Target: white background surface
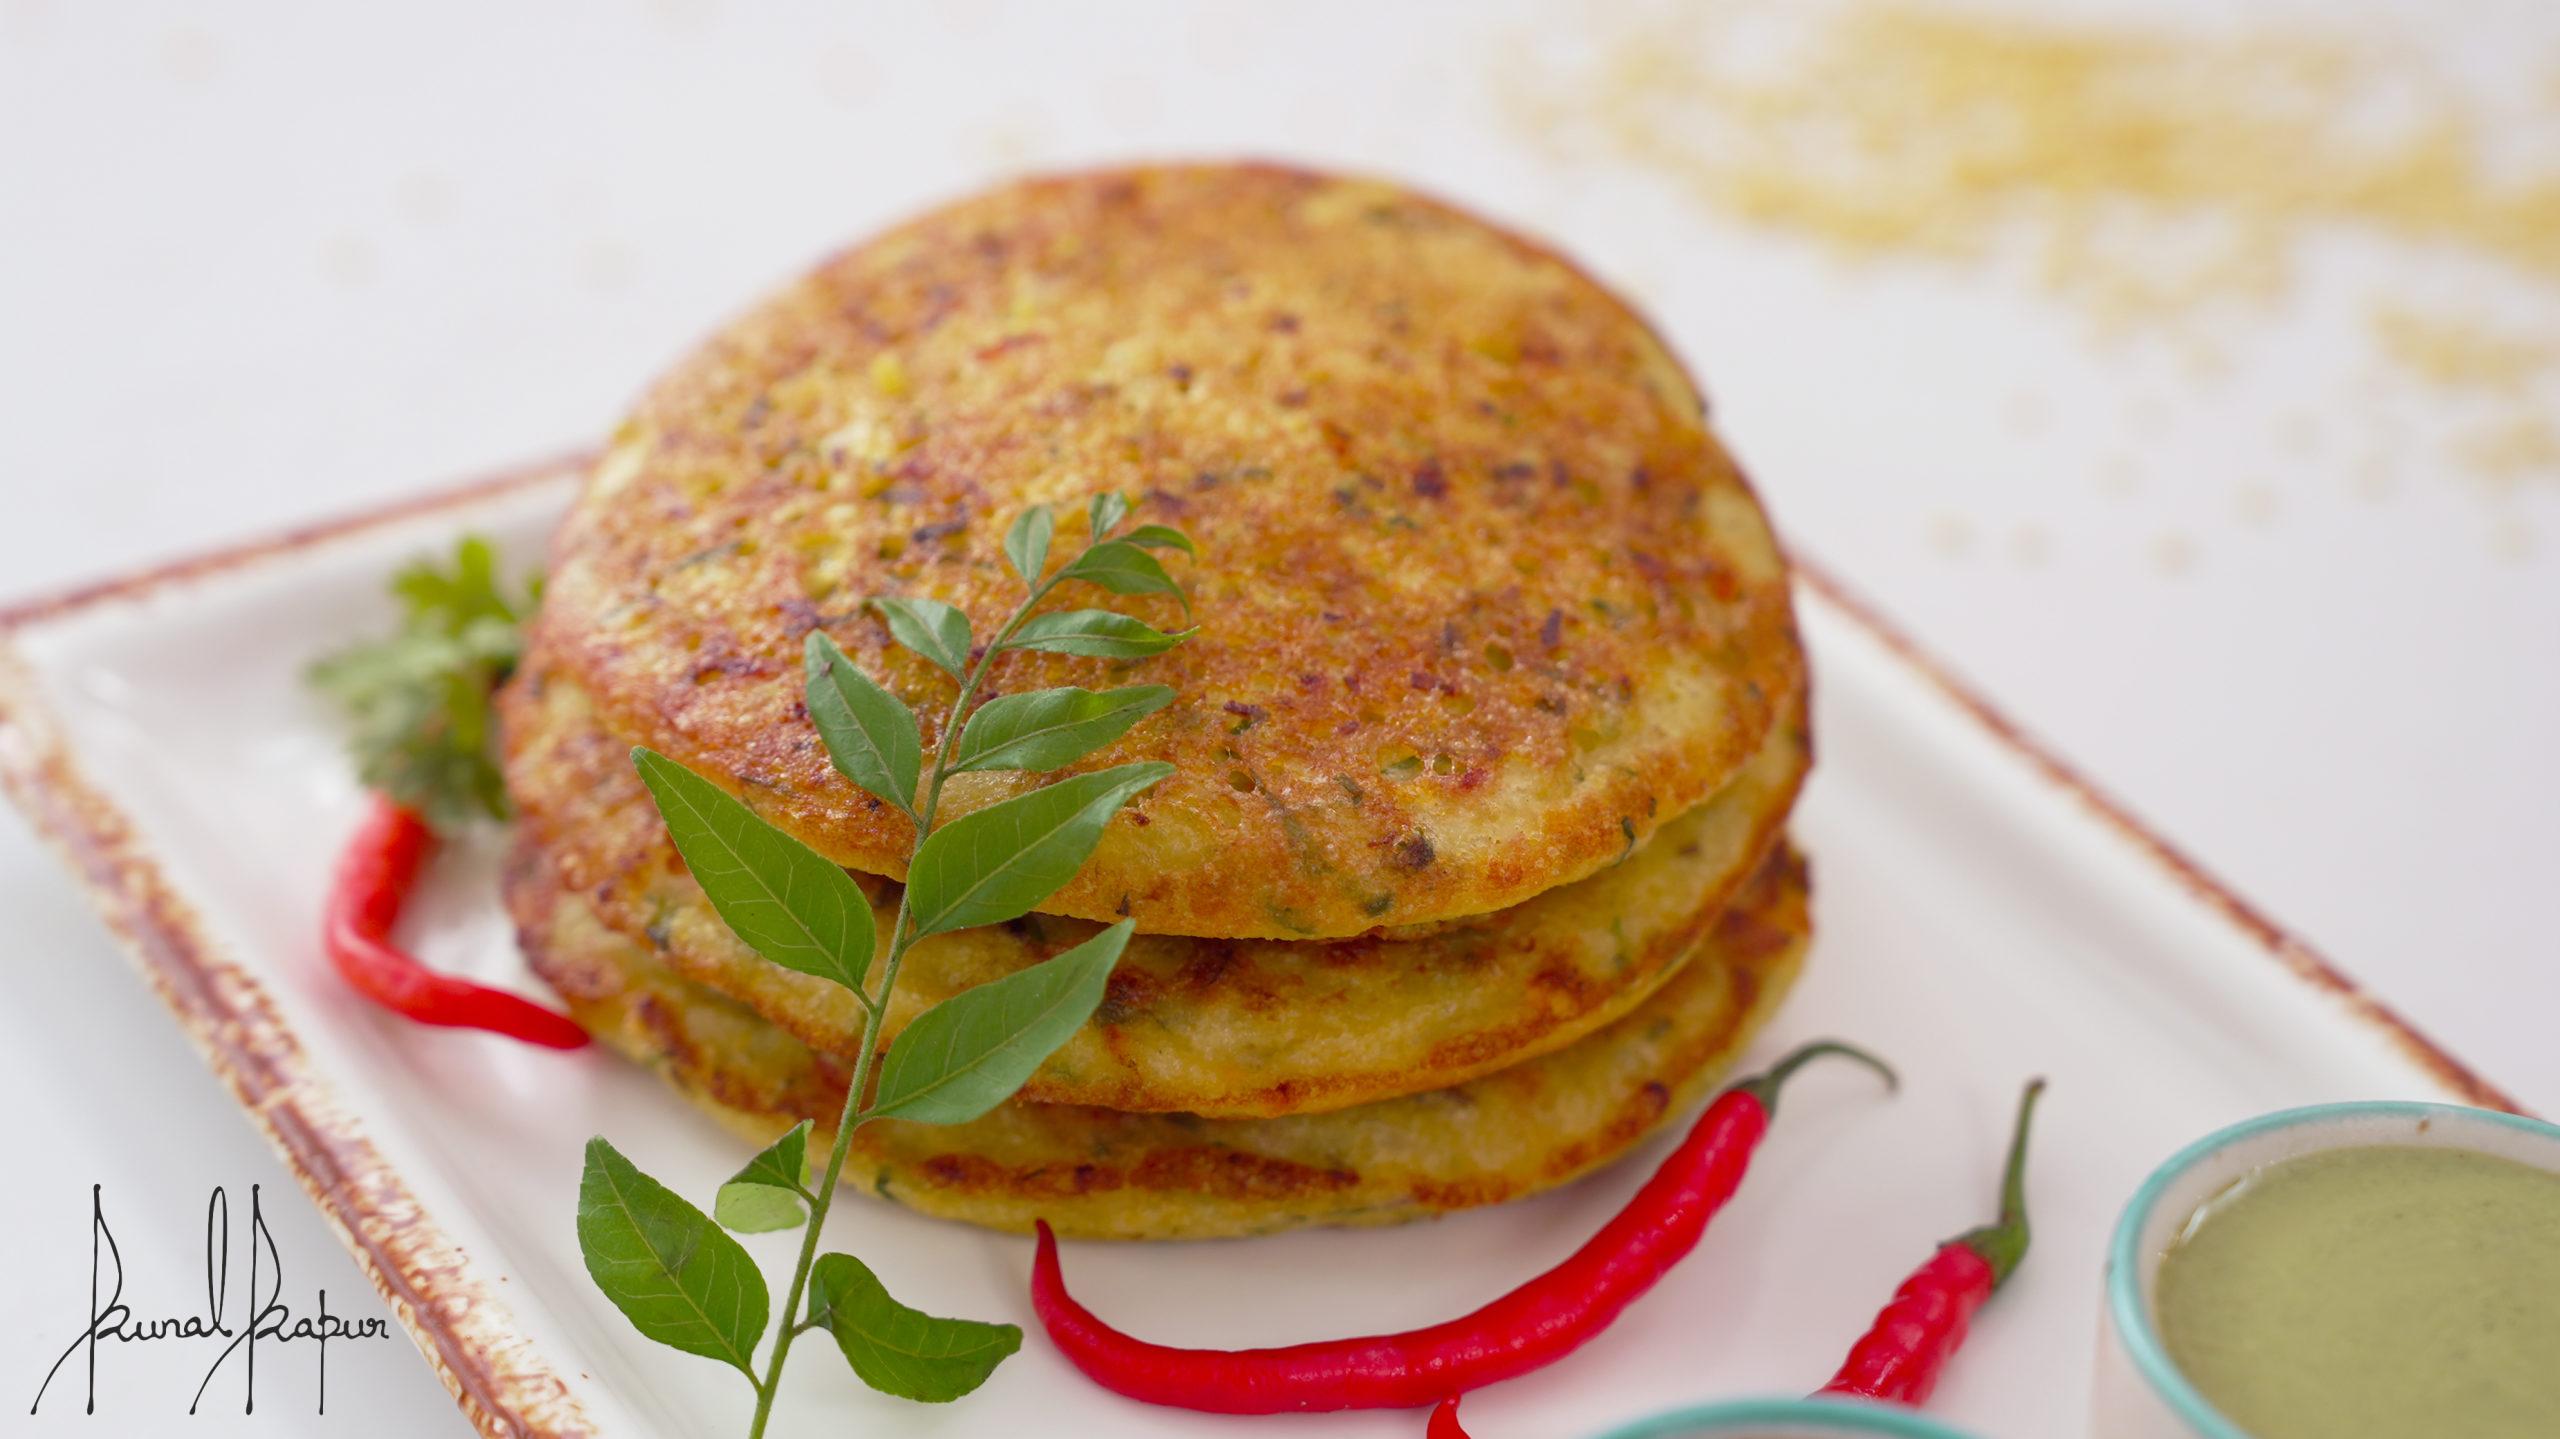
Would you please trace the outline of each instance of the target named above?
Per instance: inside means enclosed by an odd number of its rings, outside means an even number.
[[[1567,16],[1374,3],[1270,9],[942,6],[902,15],[694,4],[423,8],[405,20],[356,6],[94,6],[5,0],[0,35],[0,592],[23,593],[589,442],[651,373],[756,291],[864,229],[1012,168],[1117,156],[1247,151],[1398,173],[1561,241],[1651,305],[1696,366],[1783,526],[2150,819],[2527,1103],[2560,1108],[2560,509],[2549,474],[2495,493],[2421,448],[2369,483],[2358,437],[2380,399],[2363,380],[2360,320],[2377,284],[2427,284],[2529,323],[2553,319],[2552,294],[2348,240],[2318,253],[2209,382],[2138,346],[2093,347],[2084,321],[1998,270],[1833,262],[1801,241],[1732,227],[1636,175],[1548,163],[1524,139],[1494,75]],[[178,1310],[191,1300],[206,1187],[284,1189],[268,1217],[297,1291],[325,1284],[336,1307],[375,1312],[364,1286],[22,826],[0,825],[8,994],[0,1023],[12,1181],[0,1188],[1,1271],[21,1297],[0,1320],[0,1413],[16,1414],[82,1313],[88,1185],[102,1183],[139,1300]],[[263,1384],[261,1413],[206,1432],[451,1434],[458,1424],[424,1369],[396,1342],[333,1352],[330,1416],[315,1420],[300,1364]],[[2560,15],[2521,2],[2431,9],[2445,65],[2485,87],[2560,69]],[[193,1363],[122,1363],[118,1382],[167,1388],[119,1414],[183,1409]],[[59,1391],[29,1427],[47,1433],[84,1423]],[[2375,32],[2419,34],[2415,7]]]

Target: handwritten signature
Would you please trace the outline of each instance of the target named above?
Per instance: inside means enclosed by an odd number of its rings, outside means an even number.
[[[89,1314],[87,1324],[50,1367],[28,1411],[33,1416],[64,1364],[86,1350],[86,1413],[95,1414],[100,1343],[141,1343],[172,1340],[222,1340],[225,1345],[206,1371],[187,1412],[194,1414],[217,1376],[236,1354],[242,1357],[243,1413],[254,1414],[259,1344],[316,1341],[318,1412],[326,1414],[327,1346],[331,1340],[388,1338],[388,1323],[380,1317],[351,1320],[328,1312],[325,1288],[316,1292],[316,1314],[297,1318],[280,1299],[284,1283],[280,1256],[261,1212],[259,1186],[252,1184],[249,1217],[249,1316],[236,1330],[227,1319],[231,1243],[230,1202],[222,1186],[211,1189],[206,1209],[206,1301],[204,1311],[143,1320],[121,1301],[125,1277],[121,1257],[103,1211],[102,1186],[93,1185]]]

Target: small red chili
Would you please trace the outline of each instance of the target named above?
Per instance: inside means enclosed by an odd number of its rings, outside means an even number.
[[[1971,1317],[2022,1262],[2031,1240],[2024,1196],[2024,1166],[2031,1114],[2045,1083],[2040,1079],[2028,1083],[2021,1098],[2005,1169],[1999,1220],[1947,1241],[1902,1284],[1851,1350],[1839,1373],[1820,1391],[1919,1405],[1926,1402],[1947,1363],[1965,1339]]]
[[[1783,1081],[1812,1058],[1836,1053],[1870,1065],[1892,1083],[1892,1071],[1874,1057],[1842,1043],[1804,1045],[1759,1077],[1735,1085],[1718,1097],[1629,1204],[1570,1258],[1460,1319],[1413,1331],[1245,1351],[1183,1349],[1140,1341],[1105,1324],[1067,1294],[1053,1234],[1042,1221],[1031,1287],[1034,1309],[1049,1336],[1071,1363],[1107,1389],[1150,1403],[1232,1414],[1422,1406],[1541,1368],[1594,1338],[1697,1244],[1709,1221],[1736,1189],[1767,1126]]]
[[[1457,1415],[1459,1399],[1456,1395],[1442,1400],[1433,1410],[1427,1426],[1426,1439],[1471,1439],[1461,1425]]]
[[[380,1006],[424,1024],[488,1030],[547,1047],[570,1050],[587,1044],[589,1035],[571,1019],[508,992],[429,970],[389,940],[402,906],[416,882],[434,837],[420,816],[377,792],[338,861],[325,909],[322,941],[334,968],[351,987]]]

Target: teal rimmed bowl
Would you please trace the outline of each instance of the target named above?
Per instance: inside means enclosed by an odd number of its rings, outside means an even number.
[[[1843,1436],[1883,1436],[1887,1439],[1970,1439],[1964,1434],[1909,1409],[1833,1399],[1787,1398],[1716,1403],[1662,1413],[1611,1430],[1597,1439],[1839,1439]]]
[[[2169,1359],[2154,1322],[2153,1299],[2159,1264],[2175,1235],[2204,1203],[2266,1165],[2325,1149],[2380,1144],[2459,1148],[2492,1154],[2560,1173],[2560,1126],[2511,1114],[2444,1104],[2378,1101],[2331,1104],[2275,1112],[2219,1130],[2179,1151],[2150,1175],[2123,1211],[2109,1248],[2091,1439],[2251,1439],[2210,1403]]]

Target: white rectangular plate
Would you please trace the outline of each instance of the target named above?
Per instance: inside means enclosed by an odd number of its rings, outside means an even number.
[[[2105,1230],[2144,1171],[2186,1139],[2247,1114],[2296,1103],[2372,1096],[2508,1102],[2020,737],[1836,587],[1816,577],[1800,593],[1817,676],[1819,767],[1795,828],[1814,862],[1819,937],[1804,980],[1757,1055],[1821,1034],[1858,1039],[1900,1064],[1906,1086],[1891,1099],[1847,1066],[1802,1078],[1741,1194],[1695,1255],[1605,1336],[1557,1367],[1473,1397],[1467,1419],[1480,1439],[1576,1437],[1675,1403],[1814,1388],[1902,1275],[1941,1239],[1984,1219],[2016,1087],[2033,1073],[2051,1077],[2033,1168],[2036,1251],[1978,1327],[1933,1408],[1996,1439],[2047,1439],[2083,1428]],[[742,1431],[749,1396],[733,1372],[648,1345],[589,1286],[571,1225],[582,1142],[599,1132],[698,1201],[741,1159],[737,1146],[646,1076],[598,1052],[566,1056],[390,1020],[343,991],[318,954],[315,921],[332,852],[358,808],[338,729],[298,679],[309,658],[389,620],[381,581],[399,563],[476,530],[520,560],[536,556],[575,479],[569,462],[0,614],[0,775],[72,865],[223,1079],[275,1143],[484,1432],[702,1435]],[[1070,1247],[1070,1276],[1096,1309],[1139,1333],[1198,1345],[1254,1345],[1406,1326],[1468,1309],[1570,1251],[1627,1197],[1663,1144],[1550,1197],[1413,1227],[1195,1245]],[[983,1392],[953,1407],[917,1407],[868,1395],[823,1349],[803,1353],[778,1404],[782,1434],[1420,1435],[1421,1415],[1398,1413],[1222,1422],[1127,1404],[1092,1387],[1054,1357],[1036,1331]],[[1029,1245],[863,1201],[839,1208],[829,1241],[868,1257],[894,1291],[940,1312],[1023,1322]],[[493,891],[494,842],[447,857],[408,933],[431,963],[531,989]],[[788,1235],[752,1241],[771,1273],[789,1264]]]

